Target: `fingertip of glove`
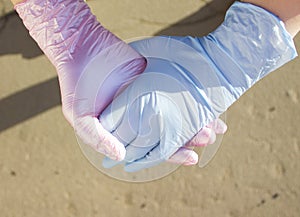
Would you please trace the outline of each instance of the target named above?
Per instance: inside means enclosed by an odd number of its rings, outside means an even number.
[[[183,164],[183,165],[188,166],[196,165],[198,162],[198,158],[199,158],[197,153],[193,151],[189,153],[189,157],[187,158]]]
[[[112,152],[110,156],[107,156],[110,158],[115,161],[120,161],[124,160],[126,154],[126,150],[124,146],[122,146],[124,145],[120,143],[120,144],[114,146],[114,150]]]
[[[216,119],[216,120],[209,124],[208,126],[214,130],[216,134],[224,134],[227,130],[228,128],[226,124],[223,120],[219,119]]]
[[[129,173],[133,173],[138,171],[140,169],[136,169],[131,167],[124,167],[124,171]]]
[[[133,173],[138,172],[143,169],[145,169],[148,167],[144,167],[139,164],[136,165],[126,164],[124,168],[124,171],[129,173]]]
[[[193,165],[197,164],[198,160],[198,154],[192,150],[184,147],[180,149],[169,159],[168,158],[168,162],[175,164],[179,164],[186,165],[186,166]]]
[[[110,169],[111,168],[118,163],[116,162],[118,161],[115,161],[109,158],[110,157],[105,157],[102,162],[102,166],[106,169]]]
[[[124,159],[126,155],[126,150],[123,144],[120,144],[119,152],[118,157],[116,160],[119,161],[125,160]]]

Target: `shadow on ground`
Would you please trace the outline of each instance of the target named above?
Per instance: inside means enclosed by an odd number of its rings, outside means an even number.
[[[28,31],[23,24],[21,20],[15,11],[13,11],[0,18],[0,55],[15,54],[21,54],[24,58],[29,59],[42,55],[43,53],[36,43],[31,37],[28,33]]]
[[[0,100],[0,111],[1,117],[0,128],[0,132],[39,114],[60,104],[59,85],[56,77],[30,87]],[[171,26],[156,33],[156,35],[180,35],[203,36],[214,30],[222,21],[226,10],[234,0],[214,0],[195,13]],[[0,18],[0,55],[15,54],[21,54],[23,57],[28,59],[43,55],[43,53],[35,42],[30,36],[16,12],[12,12]]]

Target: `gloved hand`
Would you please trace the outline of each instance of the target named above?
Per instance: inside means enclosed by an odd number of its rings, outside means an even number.
[[[98,120],[98,116],[102,111],[112,100],[115,94],[131,82],[136,76],[142,72],[146,66],[145,59],[134,50],[102,26],[91,13],[90,9],[83,1],[75,0],[26,0],[28,1],[16,5],[15,8],[23,20],[31,35],[36,41],[52,63],[56,67],[59,79],[61,91],[63,112],[66,118],[74,128],[79,137],[87,144],[91,145],[95,150],[104,154],[116,160],[122,160],[125,155],[125,150],[124,145],[108,132],[106,131]],[[187,162],[183,161],[189,152],[188,150],[182,150],[175,154],[171,160],[174,163],[183,163],[187,165],[197,160],[194,154]],[[206,135],[201,134],[197,137],[208,141],[212,141],[214,133],[211,132]],[[207,135],[212,138],[208,140]]]
[[[291,37],[284,27],[283,23],[275,16],[262,8],[246,3],[235,2],[228,11],[222,25],[212,33],[202,38],[182,37],[156,37],[135,42],[130,45],[147,58],[147,66],[144,73],[123,91],[102,114],[100,119],[104,127],[126,145],[125,170],[131,172],[154,166],[168,159],[196,134],[199,130],[218,117],[247,90],[259,80],[274,70],[296,57],[297,53]],[[106,158],[103,163],[104,168],[113,166],[118,163]]]
[[[92,14],[86,3],[82,0],[28,0],[15,6],[16,10],[28,29],[30,34],[35,40],[57,70],[61,91],[62,105],[63,113],[81,139],[87,144],[91,145],[94,149],[116,160],[122,160],[125,155],[125,150],[124,145],[103,128],[99,122],[98,117],[101,112],[112,100],[118,90],[129,83],[139,74],[143,71],[146,65],[145,59],[133,49],[110,32],[101,25]]]
[[[202,128],[185,146],[178,149],[167,161],[171,163],[180,164],[184,164],[182,165],[188,166],[197,164],[198,160],[198,154],[194,151],[193,150],[194,147],[202,147],[213,144],[216,140],[216,135],[219,134],[224,134],[227,130],[227,125],[220,119],[216,119],[208,125]],[[114,165],[114,163],[116,162],[108,160]],[[105,166],[108,167],[108,165]]]

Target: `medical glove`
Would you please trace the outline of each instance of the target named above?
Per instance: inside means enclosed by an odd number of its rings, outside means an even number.
[[[270,73],[297,56],[296,50],[292,39],[281,20],[273,14],[260,7],[246,3],[236,2],[228,9],[224,22],[215,31],[208,35],[200,38],[186,37],[154,37],[134,42],[130,45],[138,52],[147,58],[147,66],[144,72],[118,96],[102,114],[100,119],[104,127],[126,145],[125,170],[131,172],[154,166],[168,159],[189,141],[200,130],[205,126],[215,120],[223,113],[244,93],[258,81]],[[103,163],[103,167],[110,167],[119,163],[106,158]]]
[[[122,160],[125,155],[125,150],[124,145],[103,128],[97,117],[102,111],[112,100],[118,90],[129,83],[139,74],[143,71],[146,65],[145,59],[133,49],[102,26],[91,12],[87,4],[82,0],[28,0],[16,5],[15,8],[31,35],[55,67],[58,75],[61,93],[63,113],[83,142],[92,146],[95,150],[104,154],[115,160]]]

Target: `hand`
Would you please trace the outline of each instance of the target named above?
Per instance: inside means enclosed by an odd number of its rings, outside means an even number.
[[[162,162],[172,157],[171,161],[191,165],[197,163],[198,157],[196,153],[186,148],[180,148],[188,142],[188,146],[212,143],[215,137],[213,132],[222,133],[226,132],[226,125],[219,120],[210,125],[207,125],[216,118],[213,113],[210,105],[204,99],[208,97],[195,91],[193,85],[190,81],[184,80],[185,75],[186,71],[178,71],[172,66],[173,61],[166,61],[155,58],[147,58],[147,67],[144,73],[137,78],[125,91],[120,94],[102,114],[100,119],[103,126],[107,129],[124,144],[130,144],[126,146],[126,156],[124,160],[126,164],[126,171],[129,164],[136,165],[134,162],[138,159],[144,158],[143,166],[147,164],[152,166]],[[106,168],[114,166],[119,163],[106,158],[103,163]],[[143,45],[150,46],[161,38],[154,38],[143,42]],[[218,102],[221,107],[222,98],[220,94]],[[190,142],[191,138],[200,130],[198,135]],[[203,87],[200,92],[207,92]],[[149,152],[154,154],[144,157]],[[207,114],[203,117],[199,114]],[[214,80],[211,75],[210,80]],[[148,46],[147,51],[151,50]],[[174,40],[175,45],[178,42]],[[161,73],[157,73],[160,69]]]
[[[123,42],[101,25],[92,14],[88,6],[81,0],[28,0],[15,6],[16,10],[19,14],[30,33],[53,64],[57,70],[61,91],[63,113],[81,139],[96,150],[115,160],[122,160],[125,155],[125,150],[124,145],[103,128],[98,119],[99,115],[102,111],[112,100],[119,89],[131,82],[135,77],[143,71],[146,65],[145,59],[129,46]]]
[[[177,164],[181,164],[187,166],[193,165],[197,164],[198,160],[198,154],[190,148],[199,147],[204,147],[211,144],[215,143],[217,134],[224,134],[227,130],[227,125],[220,119],[216,119],[211,123],[207,126],[202,128],[184,147],[179,148],[179,150],[174,153],[167,161],[171,163]]]
[[[221,119],[217,119],[211,123],[207,126],[202,128],[185,146],[178,149],[167,161],[170,163],[178,164],[187,166],[191,166],[197,164],[198,160],[198,155],[194,150],[193,152],[193,148],[198,147],[204,147],[208,145],[213,144],[216,140],[216,135],[219,134],[224,134],[227,130],[227,126]],[[119,162],[113,161],[107,158],[106,158],[104,162],[105,167],[108,168],[115,166],[121,163],[122,162]]]
[[[103,113],[100,118],[104,126],[126,145],[125,170],[131,172],[154,166],[168,159],[202,128],[221,114],[247,90],[259,80],[296,56],[296,51],[291,38],[278,18],[261,8],[236,1],[227,13],[224,23],[214,32],[203,38],[181,37],[156,37],[136,42],[130,45],[147,58],[147,67],[144,73],[123,92],[113,102]],[[102,165],[109,167],[115,164],[107,158]],[[260,20],[259,24],[255,21],[258,16]]]
[[[122,160],[125,155],[124,145],[119,142],[116,138],[106,131],[98,120],[98,116],[102,111],[112,100],[114,95],[134,79],[136,75],[142,72],[146,65],[145,59],[101,25],[91,13],[87,5],[81,1],[74,0],[58,1],[47,0],[41,1],[29,0],[15,6],[16,9],[30,33],[56,68],[58,73],[61,90],[63,112],[66,118],[74,128],[81,139],[96,150],[116,160]],[[174,163],[181,156],[181,152],[174,156]]]

